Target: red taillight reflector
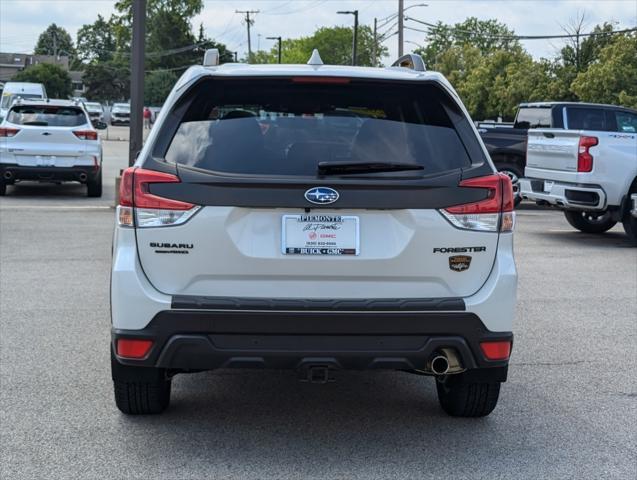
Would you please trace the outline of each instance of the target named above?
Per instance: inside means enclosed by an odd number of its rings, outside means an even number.
[[[487,176],[472,178],[461,181],[459,187],[483,188],[488,190],[487,197],[483,200],[476,202],[449,207],[444,210],[453,214],[472,214],[497,213],[509,211],[513,211],[514,204],[512,186],[510,179],[505,174],[495,174]]]
[[[123,358],[140,359],[144,358],[150,350],[153,344],[153,340],[143,339],[135,339],[121,338],[117,340],[116,352],[118,356]]]
[[[0,130],[0,137],[12,137],[16,135],[20,130],[20,129],[1,127]]]
[[[120,183],[120,191],[119,195],[120,199],[120,205],[125,206],[133,206],[133,182],[134,172],[137,167],[129,167],[123,171]]]
[[[506,360],[510,357],[511,349],[511,341],[491,341],[489,342],[481,342],[480,345],[482,352],[487,360]]]
[[[598,137],[582,136],[579,140],[578,155],[578,159],[577,172],[591,172],[593,168],[593,157],[590,153],[589,148],[598,145]]]
[[[325,84],[346,84],[350,83],[351,79],[344,77],[331,77],[309,76],[301,76],[299,77],[292,77],[292,82],[297,83]]]
[[[189,210],[195,206],[191,203],[164,198],[150,193],[149,185],[155,183],[180,183],[179,177],[171,174],[133,167],[128,167],[123,173],[120,185],[120,205],[125,206],[132,206],[142,208],[162,209],[171,210]]]
[[[97,131],[89,130],[85,130],[80,131],[73,131],[73,132],[77,138],[84,140],[97,140],[98,136]]]

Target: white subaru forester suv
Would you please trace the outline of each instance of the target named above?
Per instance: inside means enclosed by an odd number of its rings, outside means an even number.
[[[458,95],[441,74],[425,71],[421,58],[409,54],[387,69],[323,65],[316,51],[307,65],[215,65],[216,53],[208,52],[203,66],[191,67],[174,86],[135,165],[123,173],[114,239],[112,274],[112,374],[117,407],[127,414],[160,413],[169,405],[171,378],[176,374],[223,368],[295,369],[309,382],[329,382],[337,369],[388,369],[435,377],[441,407],[450,415],[472,417],[488,415],[496,405],[501,383],[506,380],[511,346],[517,279],[513,253],[513,195],[509,179],[497,173]]]

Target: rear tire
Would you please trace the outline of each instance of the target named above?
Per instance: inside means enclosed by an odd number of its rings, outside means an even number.
[[[609,211],[601,212],[602,213],[579,211],[564,211],[564,214],[569,224],[580,231],[587,233],[603,233],[615,226],[617,222],[613,220]]]
[[[436,384],[439,402],[441,407],[448,415],[456,417],[481,417],[489,415],[495,408],[498,401],[501,382],[483,383],[455,383],[436,380]]]
[[[120,364],[111,352],[112,362],[112,374],[114,389],[115,403],[120,411],[128,415],[157,414],[161,413],[170,405],[171,381],[167,376],[165,369],[149,367],[137,367]]]
[[[87,183],[87,197],[102,197],[102,174],[100,169],[100,172],[94,180],[89,180]]]
[[[634,185],[631,189],[628,194],[628,199],[629,203],[625,211],[624,216],[622,220],[623,227],[625,232],[628,237],[629,243],[633,246],[637,246],[637,217],[632,216],[631,211],[633,205],[631,199],[631,195],[637,193],[637,185]]]
[[[5,196],[6,194],[6,187],[7,185],[4,180],[0,180],[0,196]]]

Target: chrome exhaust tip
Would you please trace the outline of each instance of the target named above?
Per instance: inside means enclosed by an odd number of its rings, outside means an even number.
[[[10,180],[14,177],[13,176],[12,172],[8,171],[5,171],[3,177],[4,175],[4,179],[9,180]]]
[[[445,354],[436,354],[430,361],[430,371],[436,375],[442,375],[446,374],[449,370],[449,362]]]
[[[88,178],[86,173],[80,173],[79,176],[79,180],[83,182],[85,182],[87,179]]]

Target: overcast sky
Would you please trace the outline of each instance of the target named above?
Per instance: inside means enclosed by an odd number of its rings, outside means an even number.
[[[259,10],[252,31],[252,49],[266,49],[274,44],[266,36],[296,37],[309,35],[319,26],[351,25],[354,17],[335,14],[337,10],[359,10],[359,23],[372,25],[374,17],[383,18],[396,12],[398,0],[253,0],[249,1],[205,0],[203,12],[192,20],[195,30],[202,22],[208,35],[243,56],[247,48],[247,34],[242,15],[234,10]],[[450,23],[459,22],[470,16],[486,19],[496,18],[522,35],[562,34],[562,27],[581,12],[587,16],[587,32],[596,24],[606,21],[615,23],[617,29],[637,26],[637,0],[405,0],[405,6],[427,3],[429,7],[414,7],[409,10],[408,15],[432,23],[439,21]],[[84,24],[93,22],[99,13],[106,17],[114,12],[114,0],[0,0],[0,52],[31,53],[38,36],[52,22],[64,27],[75,38],[78,29]],[[526,49],[535,57],[552,57],[563,44],[560,40],[523,41]],[[410,30],[405,30],[405,52],[425,43],[424,34]],[[389,48],[390,56],[385,62],[395,57],[397,50],[397,35],[384,42]],[[416,23],[406,22],[406,26],[422,27]]]

